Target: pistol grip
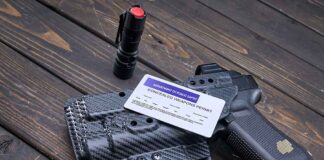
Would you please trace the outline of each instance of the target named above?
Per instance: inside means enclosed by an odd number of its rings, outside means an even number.
[[[254,160],[308,160],[312,159],[305,149],[303,148],[279,130],[275,127],[268,121],[256,110],[252,107],[248,107],[249,111],[236,112],[231,115],[232,121],[228,124],[227,129],[229,134],[227,138],[228,143],[243,159]]]

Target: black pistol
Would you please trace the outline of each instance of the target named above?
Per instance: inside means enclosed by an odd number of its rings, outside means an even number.
[[[279,130],[267,120],[256,110],[255,106],[261,98],[262,93],[253,77],[250,75],[242,75],[238,72],[234,71],[228,71],[214,63],[212,64],[206,64],[198,66],[195,72],[196,76],[188,79],[183,83],[187,87],[204,92],[213,96],[224,99],[226,102],[223,112],[214,132],[214,137],[223,136],[226,141],[238,154],[242,159],[253,160],[308,160],[312,159],[308,152],[294,141]]]
[[[138,48],[144,28],[146,17],[145,11],[138,5],[134,5],[124,13],[120,15],[120,20],[117,34],[115,43],[118,44],[117,56],[114,65],[113,72],[118,78],[123,79],[129,79],[133,74],[135,68],[138,52]]]
[[[257,104],[261,97],[261,91],[252,76],[248,75],[243,75],[235,71],[228,71],[224,69],[216,64],[205,64],[197,67],[196,74],[181,82],[177,83],[186,87],[223,99],[226,103],[211,139],[207,139],[201,136],[170,125],[147,116],[123,108],[123,106],[133,90],[127,90],[123,92],[114,92],[101,95],[89,96],[69,99],[65,106],[65,116],[75,155],[78,160],[84,159],[97,160],[115,160],[119,159],[136,160],[211,160],[211,155],[209,149],[210,141],[219,138],[223,138],[238,154],[242,159],[253,160],[308,160],[312,159],[306,150],[276,128],[263,117],[255,108],[255,104]]]

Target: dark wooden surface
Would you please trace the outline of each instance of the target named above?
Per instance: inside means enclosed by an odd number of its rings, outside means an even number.
[[[48,158],[47,158],[43,155],[30,146],[28,145],[12,134],[4,129],[4,128],[0,126],[0,159],[3,160],[22,159],[44,160],[48,160]]]
[[[148,62],[154,64],[163,64],[158,67],[164,67],[167,73],[182,78],[186,77],[193,68],[202,62],[212,62],[220,56],[250,72],[306,105],[308,107],[323,115],[324,113],[324,107],[317,107],[324,104],[324,94],[323,90],[324,86],[324,75],[322,71],[293,55],[287,51],[246,28],[243,27],[223,16],[194,1],[180,0],[170,3],[167,1],[142,1],[143,5],[147,6],[147,10],[151,16],[146,27],[146,33],[143,37],[142,50],[142,57]],[[77,22],[95,31],[101,36],[111,40],[115,36],[118,20],[118,14],[124,9],[130,5],[126,2],[102,1],[95,1],[91,3],[84,1],[57,1],[61,3],[50,0],[45,3],[75,20]],[[174,67],[167,64],[174,61],[178,66],[179,70],[174,70]],[[83,18],[85,17],[96,17],[97,24],[94,22],[94,18]],[[319,60],[324,54],[317,53],[322,56],[315,59]],[[324,44],[320,48],[324,51]],[[202,51],[197,50],[202,47]],[[322,38],[320,42],[324,42]],[[155,58],[158,56],[162,58]]]
[[[194,1],[180,0],[174,1],[168,0],[140,1],[148,13],[146,26],[140,47],[140,57],[135,76],[129,80],[120,80],[113,76],[112,67],[116,49],[112,44],[117,30],[119,14],[131,5],[129,1],[91,0],[87,1],[67,0],[39,0],[15,1],[0,1],[0,124],[16,136],[23,146],[24,150],[14,150],[18,153],[30,155],[27,159],[45,158],[56,159],[73,159],[73,154],[68,137],[63,115],[63,105],[67,98],[85,94],[95,94],[134,87],[145,73],[172,80],[180,80],[192,74],[197,64],[215,62],[227,68],[254,75],[263,91],[263,97],[257,108],[268,120],[307,149],[315,159],[324,159],[324,74],[323,5],[320,1],[311,1],[301,0],[290,5],[289,1],[265,0],[256,1],[242,0],[233,1],[209,0]],[[238,159],[223,142],[217,142],[212,148],[214,158],[223,159]],[[4,133],[10,135],[10,133],[0,130],[0,135]]]
[[[324,18],[324,1],[310,0],[306,1],[306,0],[299,1],[291,0],[260,0],[263,2],[268,5],[272,7],[283,14],[297,21],[316,32],[323,36],[324,34],[324,24],[323,26],[324,21],[323,16]]]
[[[324,67],[323,41],[324,37],[301,25],[294,19],[287,17],[273,9],[261,3],[254,0],[231,0],[233,1],[221,0],[214,1],[206,0],[198,0],[203,4],[233,20],[237,23],[251,30],[256,33],[262,37],[267,39],[290,52],[292,54],[308,63],[313,65],[319,69],[323,71]],[[292,7],[295,4],[291,3]]]

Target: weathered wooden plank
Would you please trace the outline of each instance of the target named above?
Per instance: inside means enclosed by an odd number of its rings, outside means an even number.
[[[216,62],[229,69],[242,70],[232,63],[218,55],[182,34],[161,22],[150,15],[148,21],[141,45],[141,53],[142,58],[175,77],[181,79],[191,74],[194,67],[198,64],[206,62]],[[322,117],[311,111],[289,97],[270,86],[259,80],[258,81],[264,90],[265,94],[264,100],[258,105],[258,109],[273,123],[287,134],[295,139],[313,153],[314,157],[321,157],[323,152],[323,128],[321,124],[323,121]],[[90,3],[83,1],[60,1],[60,4],[53,1],[47,1],[48,4],[84,25],[100,34],[109,38],[115,35],[115,31],[110,28],[117,28],[118,16],[123,10],[129,6],[128,4],[120,1],[118,3],[110,1],[94,1]],[[235,54],[245,53],[245,48],[235,41],[229,39],[226,44],[233,44],[232,49],[227,49],[223,46],[219,51],[223,49],[225,53],[229,51]],[[145,2],[146,9],[162,13],[169,16],[168,22],[178,18],[183,21],[185,20],[175,16],[181,15],[181,13],[172,15],[155,8],[149,8]],[[193,32],[203,36],[207,33],[197,31],[197,29],[192,28]],[[246,65],[254,67],[248,64],[255,61],[241,61]],[[221,45],[213,39],[209,38],[210,41],[219,46]],[[244,56],[237,57],[233,60],[244,58]],[[192,26],[189,24],[185,23],[181,26]],[[96,23],[93,17],[96,17]],[[150,3],[158,3],[156,1]],[[278,76],[271,72],[269,72],[272,74]]]
[[[50,158],[61,159],[72,159],[73,155],[64,119],[64,113],[63,106],[65,101],[72,96],[80,96],[81,94],[77,91],[47,72],[1,43],[0,44],[0,57],[1,61],[0,66],[0,116],[0,124],[7,128],[16,135],[39,150]]]
[[[0,159],[3,160],[17,160],[21,159],[28,160],[45,160],[49,159],[47,158],[36,150],[15,136],[0,126]]]
[[[324,82],[320,79],[324,78],[323,72],[308,64],[284,50],[243,27],[238,25],[221,15],[194,1],[157,1],[142,1],[143,5],[151,16],[148,18],[148,22],[142,39],[140,56],[148,62],[162,66],[164,70],[173,76],[183,78],[188,75],[183,71],[188,72],[200,63],[217,61],[219,56],[209,50],[211,50],[242,67],[265,81],[278,88],[319,113],[324,114],[324,107],[321,107],[324,102]],[[118,16],[123,10],[130,6],[124,1],[93,1],[93,4],[86,1],[58,1],[60,2],[42,0],[53,7],[98,33],[102,36],[108,38],[114,37],[118,23]],[[184,33],[186,36],[180,35],[177,31],[158,21],[161,20],[171,26]],[[188,41],[186,35],[195,40],[196,42]],[[86,17],[96,17],[94,22],[94,18],[83,18]],[[205,46],[201,47],[197,42]],[[168,65],[171,63],[175,65]]]
[[[261,0],[261,1],[270,6],[274,8],[278,11],[294,19],[315,31],[323,36],[324,36],[324,5],[323,3],[322,5],[320,1],[312,0],[297,0],[299,1],[291,0]]]
[[[291,53],[324,71],[324,56],[323,52],[324,48],[324,37],[314,32],[302,25],[301,25],[295,20],[285,16],[273,9],[263,4],[258,1],[250,0],[233,0],[235,1],[221,0],[216,1],[208,0],[199,0],[199,1],[217,11],[229,17],[238,23],[250,29],[254,32],[267,39],[286,49]]]

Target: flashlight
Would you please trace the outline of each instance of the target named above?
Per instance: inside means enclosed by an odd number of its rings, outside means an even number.
[[[131,78],[135,69],[138,52],[138,48],[144,28],[146,16],[145,11],[138,5],[134,5],[124,13],[120,15],[120,20],[116,40],[116,44],[118,44],[117,56],[114,65],[113,72],[118,78],[123,79],[127,79]]]

